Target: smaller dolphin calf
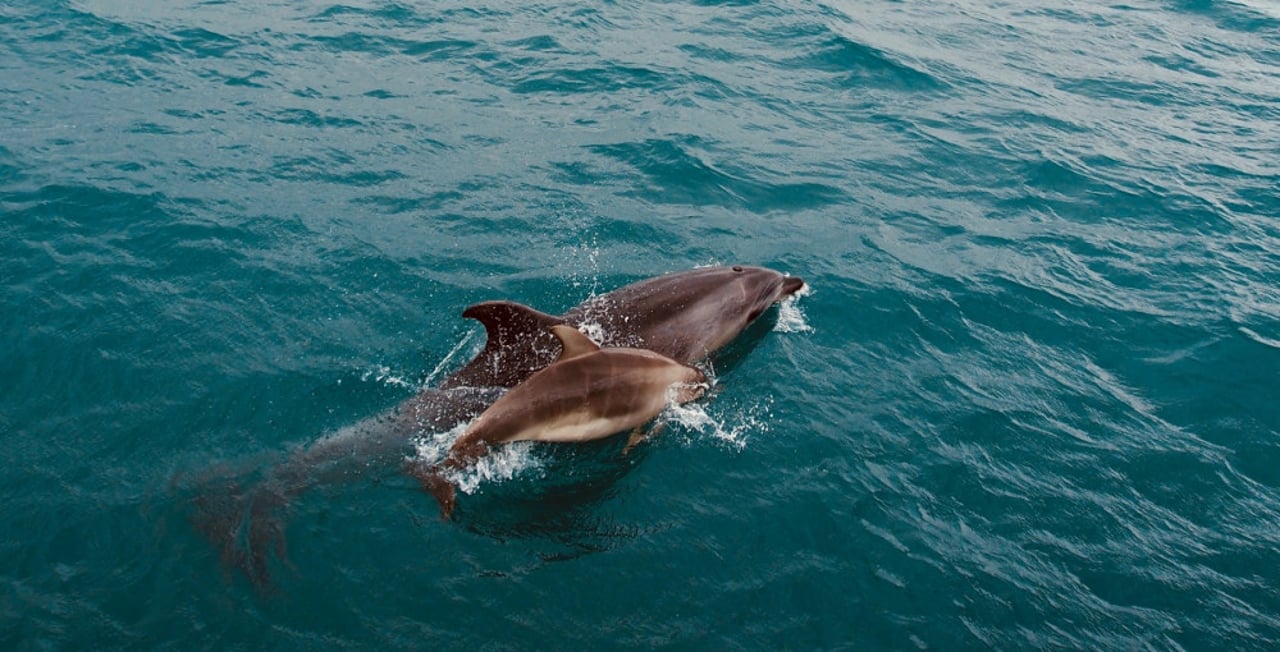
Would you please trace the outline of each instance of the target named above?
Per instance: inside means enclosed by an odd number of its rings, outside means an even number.
[[[460,471],[488,453],[488,445],[518,441],[581,442],[599,439],[643,425],[658,415],[669,402],[684,403],[698,398],[705,390],[706,376],[697,369],[648,350],[628,348],[602,348],[572,327],[562,324],[551,327],[551,332],[560,340],[563,351],[558,359],[506,393],[476,419],[450,450],[444,462],[431,468],[415,463],[408,469],[440,503],[443,517],[450,518],[457,497],[453,484],[443,476],[442,468]]]

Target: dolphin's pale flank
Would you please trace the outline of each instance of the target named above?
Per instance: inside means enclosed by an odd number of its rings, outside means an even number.
[[[559,358],[502,396],[473,422],[450,450],[446,459],[437,467],[427,468],[416,462],[408,468],[439,501],[443,516],[449,518],[455,505],[455,489],[442,473],[442,469],[463,469],[488,453],[489,445],[520,441],[581,442],[599,439],[640,426],[655,418],[669,402],[684,403],[699,397],[705,389],[706,377],[697,369],[648,350],[629,348],[601,348],[570,325],[554,325],[550,330],[563,346]]]

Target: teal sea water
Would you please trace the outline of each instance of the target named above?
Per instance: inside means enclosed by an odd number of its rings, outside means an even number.
[[[1275,649],[1280,646],[1280,4],[1270,0],[1030,3],[793,1],[504,2],[14,0],[0,7],[0,649],[440,649]],[[453,522],[392,463],[357,464],[293,500],[284,525],[288,554],[270,557],[271,584],[258,587],[222,561],[191,517],[212,478],[251,478],[295,449],[391,408],[466,360],[484,333],[459,313],[473,302],[505,297],[558,313],[594,294],[667,271],[731,263],[763,265],[806,278],[812,293],[772,313],[714,361],[719,386],[632,457],[615,445],[516,447],[469,489]]]

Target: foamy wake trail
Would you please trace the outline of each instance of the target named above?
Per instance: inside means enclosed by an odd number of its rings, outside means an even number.
[[[443,475],[461,491],[472,495],[483,483],[500,482],[509,480],[519,474],[539,469],[543,466],[541,460],[533,454],[533,442],[514,442],[490,447],[490,452],[472,465],[462,470],[443,469]],[[415,457],[413,461],[430,466],[438,464],[444,460],[452,446],[471,424],[462,423],[447,432],[421,438],[415,442]]]
[[[811,287],[807,282],[794,294],[782,300],[779,304],[778,320],[773,330],[777,332],[793,333],[798,332],[811,332],[815,330],[808,324],[804,313],[798,304],[799,298],[813,294]]]

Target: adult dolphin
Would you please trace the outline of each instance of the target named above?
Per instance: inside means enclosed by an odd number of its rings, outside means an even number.
[[[559,324],[549,330],[561,343],[562,351],[556,361],[538,371],[497,400],[475,420],[453,445],[444,461],[435,466],[413,461],[407,468],[439,501],[444,518],[449,518],[455,505],[455,488],[445,472],[464,469],[488,453],[490,445],[520,441],[558,442],[563,443],[592,441],[641,426],[656,417],[668,403],[684,403],[695,399],[706,390],[706,376],[699,370],[649,350],[613,347],[602,348],[571,326]]]
[[[555,360],[562,348],[548,329],[563,322],[591,332],[602,346],[645,348],[684,364],[699,361],[729,342],[773,304],[801,290],[805,281],[766,268],[735,265],[694,269],[646,279],[584,301],[561,316],[553,316],[511,301],[487,301],[467,308],[462,315],[481,321],[488,337],[483,349],[471,360],[436,386],[425,388],[389,412],[342,429],[293,453],[288,459],[262,472],[262,479],[251,487],[241,487],[236,479],[217,476],[205,482],[227,482],[222,492],[205,492],[196,497],[195,525],[220,547],[224,561],[260,584],[267,581],[266,558],[270,549],[283,550],[283,527],[278,513],[293,497],[326,480],[343,479],[373,468],[395,468],[404,457],[409,440],[420,433],[444,431],[485,411],[505,388],[513,387]]]
[[[561,347],[549,330],[551,326],[565,323],[586,331],[602,346],[645,348],[684,364],[697,363],[730,342],[772,305],[798,292],[805,284],[803,279],[761,267],[736,265],[698,268],[645,279],[584,301],[558,317],[513,301],[487,301],[467,307],[462,316],[478,320],[486,329],[486,346],[470,361],[435,387],[425,388],[396,409],[396,430],[410,436],[416,432],[445,430],[481,413],[493,400],[493,393],[482,388],[511,388],[556,359]]]
[[[762,267],[734,266],[700,268],[651,278],[590,298],[558,318],[511,301],[493,301],[476,304],[463,311],[463,316],[479,320],[486,329],[487,345],[476,357],[439,385],[442,390],[454,387],[512,387],[557,358],[560,348],[547,328],[562,322],[591,332],[601,346],[644,348],[685,364],[700,361],[732,340],[773,304],[803,288],[804,280]]]

